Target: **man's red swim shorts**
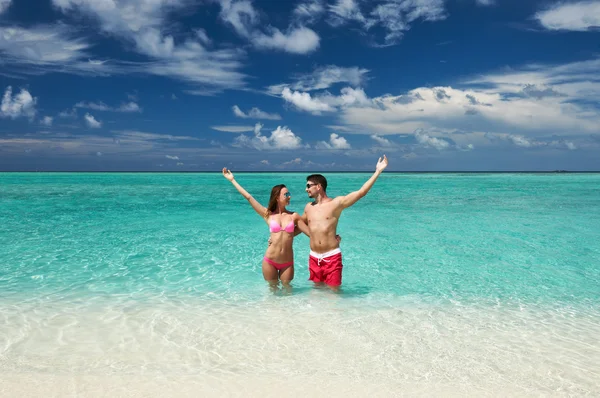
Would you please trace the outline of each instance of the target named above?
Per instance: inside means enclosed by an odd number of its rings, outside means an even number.
[[[342,279],[342,257],[341,250],[338,248],[325,253],[315,253],[311,249],[309,259],[309,268],[310,276],[309,280],[319,283],[324,283],[331,286],[337,286],[341,285]]]

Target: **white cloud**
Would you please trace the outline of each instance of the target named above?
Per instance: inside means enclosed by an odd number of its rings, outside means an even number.
[[[40,125],[41,124],[45,126],[52,126],[53,122],[53,117],[48,116],[44,116],[40,121]]]
[[[535,17],[544,28],[551,30],[585,31],[600,27],[600,1],[584,1],[572,3],[558,3],[543,11],[536,13]]]
[[[331,23],[335,25],[342,24],[346,21],[351,20],[362,22],[366,22],[365,18],[362,14],[356,0],[337,0],[336,3],[330,5],[329,9],[333,17]]]
[[[118,107],[112,107],[108,105],[101,101],[99,102],[82,102],[84,101],[78,103],[73,107],[78,108],[90,109],[98,111],[107,111],[128,113],[137,112],[142,112],[142,110],[136,102],[131,101],[127,103],[123,103]]]
[[[142,112],[142,108],[136,103],[132,101],[131,102],[122,104],[121,105],[117,110],[117,111],[126,113],[141,112]]]
[[[283,89],[282,96],[285,101],[289,102],[294,105],[298,109],[310,112],[316,115],[319,115],[323,112],[330,112],[336,110],[326,103],[317,98],[312,98],[309,93],[304,93],[296,91],[292,91],[287,87]]]
[[[122,142],[143,141],[165,141],[169,142],[176,141],[196,141],[200,139],[188,136],[180,136],[165,134],[161,134],[144,132],[128,130],[123,130],[121,131],[112,131],[116,136],[117,139]]]
[[[315,69],[312,73],[300,75],[294,78],[295,82],[291,84],[283,84],[273,85],[268,87],[268,92],[275,95],[280,95],[284,88],[288,87],[293,90],[300,91],[309,91],[326,89],[338,83],[345,83],[355,87],[363,85],[366,81],[369,70],[357,67],[341,67],[334,65],[320,67]]]
[[[23,89],[18,94],[13,97],[12,92],[12,87],[8,86],[3,96],[0,111],[0,117],[15,119],[19,117],[27,117],[31,118],[35,116],[36,112],[35,106],[38,99],[33,97],[27,90]]]
[[[4,13],[9,7],[11,5],[12,1],[13,0],[0,0],[0,14]]]
[[[211,128],[218,131],[234,133],[246,132],[253,131],[255,127],[251,126],[211,126]]]
[[[314,51],[319,47],[320,39],[319,37],[312,29],[304,27],[297,28],[291,29],[286,33],[282,33],[279,29],[271,28],[269,34],[260,33],[255,35],[252,39],[253,44],[258,48],[280,50],[291,53],[300,54],[306,54]]]
[[[248,137],[244,135],[241,135],[236,138],[233,146],[253,148],[259,150],[290,150],[303,148],[302,142],[301,138],[295,135],[289,128],[278,126],[276,130],[272,131],[269,137],[262,135],[261,130],[264,125],[257,123],[254,129],[254,137]]]
[[[87,113],[86,113],[84,117],[85,120],[87,124],[90,128],[100,128],[102,125],[102,123],[96,120],[91,114]]]
[[[461,88],[448,86],[444,87],[419,87],[401,95],[389,95],[368,99],[371,105],[366,102],[360,106],[350,105],[341,108],[340,120],[357,132],[366,131],[380,135],[387,134],[412,134],[417,130],[445,132],[456,130],[497,132],[510,131],[522,136],[555,134],[570,135],[598,133],[600,122],[600,109],[589,101],[600,101],[600,79],[596,71],[600,68],[600,59],[556,66],[531,65],[501,74],[488,74],[460,83]]]
[[[253,107],[247,114],[242,111],[236,104],[232,108],[234,115],[240,118],[265,119],[263,120],[281,120],[281,116],[278,114],[272,114],[262,111],[258,107]]]
[[[74,108],[70,109],[72,110],[64,110],[62,111],[57,115],[61,118],[77,118],[77,110]]]
[[[519,135],[507,135],[507,139],[508,139],[514,143],[514,145],[521,147],[529,148],[533,145],[531,141],[524,137]]]
[[[293,12],[298,21],[308,23],[313,23],[320,19],[320,17],[324,14],[325,10],[322,0],[309,0],[304,2],[297,5]]]
[[[165,156],[166,158],[172,160],[179,160],[179,157],[178,156],[166,155]]]
[[[335,150],[344,149],[351,149],[350,145],[345,138],[342,137],[335,133],[331,133],[329,142],[320,141],[316,144],[316,148],[319,149]]]
[[[268,165],[270,164],[268,160],[261,160],[260,163],[264,165]]]
[[[222,7],[220,15],[221,19],[231,25],[238,34],[244,37],[250,37],[253,29],[259,20],[259,15],[253,7],[250,1],[220,0],[221,7]]]
[[[378,135],[371,135],[370,137],[374,140],[379,144],[383,146],[390,146],[392,145],[391,141],[390,141],[387,139]]]
[[[46,26],[39,26],[28,29],[17,27],[0,27],[0,52],[2,56],[0,63],[9,65],[18,73],[43,73],[51,71],[81,74],[104,74],[114,71],[114,67],[107,63],[91,60],[87,51],[91,46],[81,38],[71,38],[75,35],[70,29],[63,25]]]
[[[75,108],[81,108],[90,109],[98,111],[108,111],[112,110],[112,108],[102,102],[80,102],[74,105]]]
[[[411,23],[419,19],[426,21],[436,21],[446,19],[446,13],[444,7],[444,0],[384,0],[376,2],[361,2],[354,0],[338,0],[333,4],[329,6],[330,14],[329,23],[334,26],[338,26],[353,22],[360,24],[366,32],[375,27],[382,27],[386,33],[383,43],[377,45],[393,45],[399,42],[405,31],[409,31]],[[375,6],[369,10],[361,10],[361,6]]]
[[[363,106],[371,106],[372,104],[371,100],[367,96],[362,88],[355,89],[350,87],[342,88],[340,96],[333,96],[328,93],[315,98],[333,107],[343,107],[354,106],[358,107]]]
[[[420,131],[416,131],[415,136],[416,140],[422,145],[432,147],[439,150],[447,149],[451,145],[447,141],[434,137],[432,137],[425,133]]]
[[[239,35],[247,39],[256,47],[262,49],[269,49],[280,50],[291,53],[302,54],[310,53],[318,48],[320,39],[318,35],[311,29],[301,25],[297,26],[290,26],[285,33],[274,27],[269,27],[266,29],[267,33],[260,30],[260,18],[259,14],[248,0],[219,0],[221,7],[221,11],[220,16],[222,20],[232,26]]]
[[[286,162],[282,163],[282,166],[297,165],[299,165],[303,163],[302,159],[298,157]]]
[[[172,34],[166,33],[169,29],[167,15],[174,10],[181,9],[189,3],[185,0],[132,0],[116,2],[111,0],[102,1],[94,0],[53,0],[53,4],[64,13],[77,12],[93,17],[99,21],[101,29],[105,32],[130,42],[138,53],[152,58],[153,62],[137,65],[133,70],[182,80],[203,87],[205,86],[217,91],[226,88],[238,88],[244,85],[245,75],[239,72],[243,51],[235,49],[227,49],[213,50],[208,48],[210,40],[204,31],[196,30],[194,36],[186,35],[184,40],[177,40]]]
[[[506,140],[515,146],[522,148],[528,148],[526,149],[545,147],[555,148],[559,149],[576,150],[577,146],[573,142],[562,139],[556,140],[557,139],[547,140],[540,140],[533,138],[528,138],[521,135],[509,134],[496,134],[491,138],[498,138],[502,140]]]
[[[340,109],[344,109],[350,107],[374,107],[373,103],[367,96],[362,88],[355,89],[350,87],[342,88],[338,97],[327,92],[313,96],[310,93],[290,90],[287,86],[282,90],[282,97],[285,101],[290,103],[300,110],[309,112],[315,115],[319,115],[323,112],[333,112]]]

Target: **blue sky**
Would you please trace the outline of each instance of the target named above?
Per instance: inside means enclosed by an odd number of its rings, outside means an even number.
[[[320,171],[373,170],[378,157],[386,153],[393,171],[600,170],[600,1],[571,2],[494,0],[254,0],[0,0],[0,170],[215,171],[225,166],[237,171]]]

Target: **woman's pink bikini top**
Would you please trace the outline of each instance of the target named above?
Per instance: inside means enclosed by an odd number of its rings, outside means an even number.
[[[288,233],[293,233],[295,227],[293,219],[285,228],[281,228],[280,224],[272,218],[269,222],[270,233],[271,232],[275,233],[279,232],[284,231]]]

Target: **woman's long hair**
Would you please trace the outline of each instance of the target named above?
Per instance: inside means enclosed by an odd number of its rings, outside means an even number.
[[[287,187],[283,184],[279,184],[274,186],[271,191],[270,197],[267,208],[266,212],[265,217],[266,218],[277,209],[278,201],[279,196],[282,189]]]

